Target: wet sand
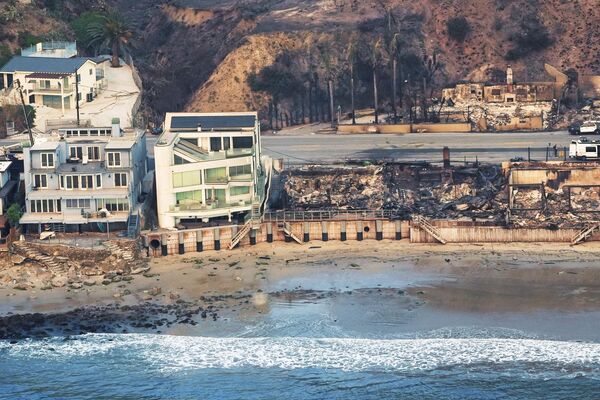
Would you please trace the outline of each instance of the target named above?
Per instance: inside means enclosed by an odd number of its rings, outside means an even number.
[[[155,305],[175,307],[198,313],[161,329],[162,333],[213,335],[263,334],[265,328],[257,328],[269,322],[295,319],[299,335],[308,326],[316,326],[325,321],[329,328],[356,332],[359,336],[375,333],[383,336],[409,332],[422,332],[448,327],[475,326],[524,330],[537,335],[564,336],[592,340],[596,338],[598,315],[600,311],[600,267],[597,263],[600,247],[594,244],[572,247],[562,244],[441,245],[417,245],[406,242],[316,242],[309,244],[264,244],[232,251],[198,253],[150,260],[151,277],[136,275],[132,281],[70,289],[17,291],[9,286],[0,288],[0,315],[32,313],[62,313],[80,307],[118,305],[122,306]],[[217,311],[217,318],[200,318],[201,312],[211,304]],[[312,333],[329,335],[319,327]],[[163,312],[149,307],[149,313]],[[160,293],[148,294],[159,287]]]

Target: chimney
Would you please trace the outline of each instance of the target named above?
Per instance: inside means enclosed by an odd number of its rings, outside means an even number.
[[[120,119],[118,118],[113,118],[112,121],[111,137],[121,137],[122,135],[121,129],[120,126]]]
[[[513,76],[513,71],[510,65],[507,66],[506,75],[506,82],[508,85],[512,85],[514,83]]]

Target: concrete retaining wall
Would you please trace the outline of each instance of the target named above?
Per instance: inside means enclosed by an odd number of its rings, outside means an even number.
[[[360,221],[335,221],[301,221],[289,222],[293,233],[302,241],[355,240],[399,240],[408,237],[410,230],[409,221],[370,220]],[[232,225],[227,226],[164,232],[150,232],[142,233],[144,245],[149,248],[151,256],[159,256],[189,253],[199,251],[228,249],[232,239],[240,227]],[[252,231],[240,241],[239,246],[247,246],[265,242],[292,241],[283,231],[279,230],[276,222],[263,222],[260,229]]]
[[[403,134],[411,132],[411,124],[381,124],[377,125],[373,124],[360,124],[352,125],[342,124],[337,127],[338,134],[365,134],[369,133],[392,134]],[[470,123],[431,123],[427,124],[412,124],[412,132],[446,133],[453,132],[471,132],[471,127]]]
[[[288,222],[294,234],[302,242],[335,240],[348,241],[377,240],[397,240],[409,238],[411,243],[438,243],[431,235],[407,221],[371,220],[347,221],[332,220],[328,221],[304,221]],[[442,220],[429,222],[440,231],[443,238],[449,243],[498,243],[521,242],[557,242],[570,243],[573,237],[578,233],[578,229],[564,229],[552,230],[540,228],[511,228],[461,221]],[[145,246],[148,247],[152,256],[160,256],[212,250],[223,250],[228,249],[232,239],[240,226],[226,226],[177,231],[142,233]],[[259,243],[267,242],[292,241],[284,232],[279,229],[276,222],[264,222],[260,229],[252,231],[240,241],[239,246],[249,246]],[[600,241],[600,233],[596,233],[587,241]]]

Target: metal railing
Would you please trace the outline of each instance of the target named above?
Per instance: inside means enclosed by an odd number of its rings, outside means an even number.
[[[340,209],[336,210],[319,210],[297,211],[299,210],[290,211],[284,210],[268,212],[264,214],[263,220],[268,222],[299,221],[311,221],[334,220],[373,220],[388,219],[386,220],[400,219],[399,213],[395,210],[351,210]]]

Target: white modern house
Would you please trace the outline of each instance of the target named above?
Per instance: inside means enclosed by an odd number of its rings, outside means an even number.
[[[76,100],[81,105],[87,102],[91,102],[106,87],[105,70],[105,59],[96,59],[73,56],[73,52],[68,44],[64,44],[63,49],[54,48],[44,50],[45,43],[41,43],[23,51],[21,56],[15,56],[0,69],[0,88],[9,91],[16,88],[20,85],[23,91],[25,104],[42,105],[61,110],[63,115],[67,110],[76,108]]]
[[[12,164],[12,161],[0,161],[0,215],[3,215],[9,205],[7,200],[12,193],[14,188],[16,185],[16,181],[10,180],[10,171],[9,169]]]
[[[26,211],[19,223],[27,227],[28,232],[40,232],[47,228],[58,231],[74,231],[116,229],[125,227],[127,223],[134,220],[137,225],[137,208],[139,197],[142,192],[142,182],[146,172],[146,137],[143,131],[130,130],[124,131],[120,128],[118,120],[114,120],[112,126],[102,127],[78,127],[61,129],[45,141],[38,139],[32,147],[24,148],[24,169],[26,200]]]
[[[161,228],[172,228],[194,223],[206,223],[215,219],[224,219],[231,222],[233,218],[243,218],[249,211],[263,209],[270,178],[270,158],[261,156],[260,123],[256,112],[236,112],[234,113],[166,113],[164,131],[154,147],[158,220]]]

